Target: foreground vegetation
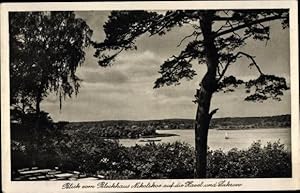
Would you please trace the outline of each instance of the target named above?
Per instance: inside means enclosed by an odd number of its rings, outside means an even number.
[[[28,135],[13,135],[12,144],[12,173],[13,177],[18,176],[17,169],[36,166],[40,168],[53,168],[58,166],[62,171],[78,171],[90,175],[101,175],[108,179],[146,179],[169,178],[193,178],[195,165],[195,149],[187,144],[178,142],[157,144],[153,143],[149,143],[143,146],[137,145],[133,147],[125,147],[119,144],[117,140],[112,139],[108,140],[101,138],[93,133],[83,132],[63,133],[58,128],[54,127],[36,133],[32,132]],[[291,157],[290,152],[286,151],[284,145],[278,142],[274,143],[269,143],[265,146],[262,146],[259,141],[253,143],[248,149],[244,150],[232,149],[227,152],[220,150],[208,150],[208,168],[207,177],[212,178],[238,178],[243,177],[247,178],[256,177],[291,177]]]

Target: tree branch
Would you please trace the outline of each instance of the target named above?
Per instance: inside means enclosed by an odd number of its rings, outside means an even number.
[[[217,16],[219,17],[215,17],[214,20],[217,21],[225,21],[232,20],[235,18],[233,17],[225,17]]]
[[[220,78],[221,76],[221,74],[219,66],[217,66],[217,72],[219,76]]]
[[[213,116],[219,109],[220,108],[217,108],[213,110],[209,113],[209,119],[211,120]]]
[[[247,23],[245,23],[241,25],[235,27],[231,29],[225,30],[216,34],[215,34],[214,38],[230,33],[244,28],[252,25],[258,24],[260,23],[269,21],[278,19],[282,19],[287,18],[280,15],[276,15],[276,16],[267,17],[260,19]]]
[[[233,29],[234,28],[230,21],[228,21],[228,25],[229,24],[231,29]],[[233,34],[234,34],[240,38],[241,39],[240,35],[238,34],[234,31],[233,30]]]
[[[242,52],[238,52],[236,56],[240,55],[244,55],[245,56],[252,61],[252,62],[256,67],[260,74],[262,75],[265,74],[261,71],[260,67],[259,67],[254,59],[254,56],[252,56],[246,53]]]
[[[220,75],[218,80],[216,81],[218,82],[222,79],[226,72],[230,64],[233,60],[233,57],[230,61],[229,59],[227,63],[225,66],[225,67]],[[236,58],[235,56],[234,58]]]
[[[161,32],[167,27],[168,27],[168,25],[172,20],[171,16],[172,18],[172,16],[177,14],[177,12],[176,11],[168,15],[166,15],[158,21],[154,22],[156,24],[164,22],[166,23],[163,25],[157,30],[149,35],[149,37],[150,37],[157,34]],[[149,29],[144,30],[146,31]],[[152,25],[148,26],[151,27],[151,26]]]
[[[195,35],[197,33],[195,30],[193,33],[184,37],[177,46],[177,47],[181,46],[182,42],[186,40],[186,39],[191,37]]]
[[[227,22],[219,28],[216,32],[217,33],[219,33],[223,28],[227,28],[230,27],[226,25],[227,23]]]
[[[237,58],[238,58],[239,55],[243,55],[250,59],[257,69],[260,74],[262,75],[264,74],[261,70],[260,68],[254,59],[254,56],[252,56],[246,53],[242,52],[238,52],[236,55],[229,60],[228,61],[220,76],[219,75],[219,79],[216,81],[218,82],[222,79],[226,72],[231,62]]]

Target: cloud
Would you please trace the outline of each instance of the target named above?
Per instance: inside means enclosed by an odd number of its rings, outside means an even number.
[[[142,52],[125,52],[118,56],[116,60],[112,66],[104,68],[98,66],[96,59],[88,57],[82,67],[78,69],[76,74],[84,81],[82,82],[93,83],[121,84],[131,82],[147,83],[149,82],[153,83],[159,75],[158,72],[163,61],[162,57],[156,56],[152,51],[146,51]],[[89,54],[88,52],[87,55],[91,55],[92,50],[89,50]]]
[[[77,74],[84,82],[93,83],[100,83],[117,84],[121,84],[126,83],[129,79],[123,72],[115,70],[116,69],[110,68],[102,68],[98,70],[90,70],[87,68],[84,69],[86,70],[82,70],[78,73]]]
[[[163,62],[163,58],[162,58],[158,55],[152,52],[153,51],[145,50],[147,51],[139,52],[126,52],[119,56],[116,62],[115,67],[119,70],[123,71],[130,75],[141,77],[148,77],[152,76],[157,75],[160,68],[160,66]]]
[[[156,96],[162,95],[163,96],[168,98],[172,98],[187,97],[191,100],[193,97],[195,93],[195,88],[193,87],[175,86],[177,87],[172,86],[170,87],[165,87],[157,89],[155,89],[154,94]]]

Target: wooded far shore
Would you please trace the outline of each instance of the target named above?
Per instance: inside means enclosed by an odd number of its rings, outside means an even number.
[[[140,121],[126,120],[114,120],[98,121],[76,122],[67,122],[65,121],[56,123],[56,124],[65,126],[70,129],[73,128],[82,128],[80,129],[95,127],[127,127],[131,128],[140,127],[147,127],[152,128],[157,130],[170,129],[194,129],[194,119],[163,119],[161,120],[144,120]],[[236,117],[216,118],[212,119],[211,126],[210,124],[210,129],[244,129],[275,128],[282,128],[291,127],[291,114],[285,115],[270,116],[260,117]]]

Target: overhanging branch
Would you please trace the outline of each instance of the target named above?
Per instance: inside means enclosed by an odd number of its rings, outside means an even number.
[[[230,59],[229,59],[217,81],[218,82],[222,79],[225,74],[227,70],[230,65],[231,62],[235,60],[240,56],[238,55],[243,55],[245,56],[252,61],[252,64],[257,68],[258,72],[262,75],[264,75],[264,74],[261,70],[259,66],[256,62],[254,58],[254,56],[252,56],[246,53],[242,52],[238,52],[237,54]]]
[[[228,61],[220,75],[218,80],[216,81],[218,82],[222,79],[226,72],[230,64],[233,60],[233,58],[229,60]]]
[[[186,36],[181,40],[177,46],[178,47],[182,45],[180,44],[184,43],[182,42],[189,38],[197,34],[197,32],[195,31],[191,34]]]
[[[220,109],[218,108],[217,108],[213,110],[209,113],[209,120],[211,120],[214,114],[218,112],[217,111]]]
[[[275,15],[277,16],[273,16],[260,19],[247,23],[245,23],[243,24],[230,29],[222,31],[216,34],[215,34],[214,38],[230,33],[234,32],[241,29],[245,28],[249,26],[261,23],[274,20],[279,19],[283,19],[287,18],[280,15]]]
[[[258,65],[254,59],[254,56],[252,56],[246,53],[242,52],[238,52],[236,56],[237,57],[239,55],[244,55],[245,56],[252,61],[252,64],[255,65],[255,66],[261,75],[265,74],[263,73]]]

